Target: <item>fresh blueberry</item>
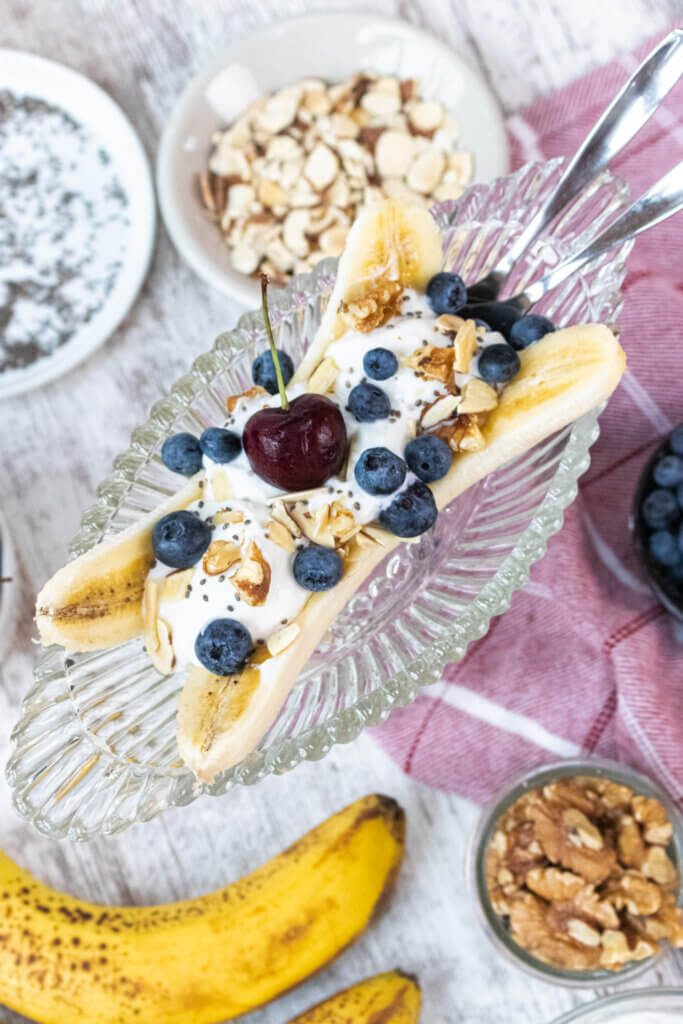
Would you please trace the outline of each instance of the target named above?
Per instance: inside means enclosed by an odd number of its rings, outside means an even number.
[[[343,574],[343,562],[340,556],[334,549],[315,545],[310,545],[299,550],[293,561],[293,574],[299,585],[310,591],[317,592],[328,590],[336,586]]]
[[[680,559],[680,552],[677,541],[673,534],[667,530],[658,530],[651,535],[649,541],[650,551],[654,559],[662,565],[672,566],[678,563]]]
[[[515,350],[507,342],[486,346],[478,357],[478,372],[483,380],[491,384],[504,383],[512,379],[520,370],[520,359]]]
[[[456,314],[467,301],[467,289],[459,275],[447,272],[439,272],[430,279],[426,287],[426,296],[429,304],[434,312],[439,315],[446,314]]]
[[[662,489],[656,489],[646,496],[642,504],[642,513],[645,523],[651,528],[656,530],[668,527],[678,518],[679,512],[676,500],[670,491]]]
[[[254,361],[252,365],[252,377],[254,384],[265,388],[270,394],[275,395],[278,390],[276,371],[271,352],[267,350],[260,354]],[[294,370],[293,362],[289,355],[281,349],[276,349],[284,383],[286,386],[293,376]]]
[[[529,314],[517,320],[510,329],[509,336],[510,343],[514,348],[521,350],[538,341],[547,334],[555,331],[555,327],[552,321],[545,317],[533,314]]]
[[[476,317],[474,318],[476,327],[483,327],[487,332],[491,332],[491,327],[486,321]]]
[[[406,462],[413,473],[426,483],[431,483],[444,477],[451,467],[452,459],[452,453],[448,444],[442,439],[434,435],[427,434],[417,437],[408,443],[404,453]]]
[[[653,477],[656,484],[660,487],[676,487],[683,482],[683,457],[676,455],[666,455],[656,465],[653,472]]]
[[[508,341],[512,326],[524,315],[516,307],[505,302],[470,303],[459,311],[458,315],[464,318],[480,319],[487,323],[491,331],[500,332]]]
[[[405,462],[397,455],[384,446],[365,449],[357,460],[354,472],[356,480],[361,488],[368,493],[374,495],[387,495],[392,493],[402,486],[406,476],[407,468]]]
[[[161,450],[161,457],[165,466],[172,471],[190,477],[202,468],[202,453],[199,440],[192,434],[184,432],[169,437],[164,443]]]
[[[213,427],[205,430],[200,437],[201,452],[217,463],[228,463],[235,459],[240,453],[242,448],[240,436],[234,432],[223,428]]]
[[[189,568],[196,564],[211,543],[211,529],[208,523],[200,519],[188,510],[180,510],[169,513],[158,520],[153,529],[152,542],[155,557],[166,565],[179,569]]]
[[[198,635],[195,642],[195,653],[199,661],[209,672],[219,676],[228,676],[241,672],[254,648],[250,632],[237,620],[227,617],[211,620]]]
[[[390,399],[386,392],[377,386],[366,382],[362,382],[354,387],[349,394],[348,408],[358,422],[371,422],[387,418],[391,409]]]
[[[394,353],[388,349],[381,347],[370,349],[363,358],[363,367],[364,371],[369,378],[376,380],[384,380],[389,378],[397,372],[398,368],[398,361]]]
[[[672,431],[670,438],[670,444],[674,453],[683,457],[683,423],[681,423]]]
[[[398,494],[387,508],[381,510],[379,514],[379,520],[389,531],[400,537],[414,537],[420,535],[433,526],[437,518],[438,512],[434,498],[429,488],[421,481],[416,481]]]
[[[678,487],[676,492],[677,500],[678,505],[681,510],[683,510],[683,482]]]

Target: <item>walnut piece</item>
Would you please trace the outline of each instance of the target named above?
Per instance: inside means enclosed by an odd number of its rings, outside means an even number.
[[[542,961],[570,970],[587,970],[601,967],[617,972],[630,962],[656,955],[663,940],[683,948],[683,914],[676,901],[680,875],[666,848],[673,829],[663,806],[655,799],[634,794],[630,788],[606,779],[580,776],[556,779],[539,790],[529,791],[512,804],[501,817],[486,852],[486,883],[493,910],[508,919],[512,939]]]
[[[340,310],[340,316],[347,326],[362,333],[368,333],[385,324],[392,318],[401,314],[401,301],[404,289],[400,283],[389,279],[375,281],[357,299],[342,303]]]
[[[436,346],[428,344],[420,347],[404,360],[405,365],[413,368],[418,375],[424,378],[433,378],[445,383],[452,379],[455,354],[453,347]]]

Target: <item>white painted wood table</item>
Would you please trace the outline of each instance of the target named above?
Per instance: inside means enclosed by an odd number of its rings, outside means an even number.
[[[276,1024],[333,991],[364,976],[397,965],[419,974],[424,990],[424,1022],[543,1024],[589,996],[534,982],[501,960],[478,929],[464,881],[464,853],[478,809],[469,803],[408,780],[366,735],[351,746],[337,748],[323,761],[217,800],[205,799],[116,837],[79,846],[45,840],[13,812],[6,784],[0,781],[1,846],[43,880],[97,902],[150,903],[197,895],[246,873],[334,810],[371,789],[391,793],[406,807],[409,825],[408,853],[395,896],[383,917],[359,943],[322,976],[249,1020]],[[1,499],[19,551],[23,581],[19,629],[0,671],[0,759],[6,760],[9,730],[30,680],[32,657],[32,608],[35,590],[62,561],[82,509],[92,501],[95,486],[154,401],[240,312],[235,304],[205,287],[180,260],[161,229],[154,262],[142,295],[120,329],[100,351],[79,368],[41,390],[4,403],[0,411]],[[29,50],[63,61],[95,79],[118,100],[137,128],[152,160],[164,120],[185,83],[217,48],[266,21],[311,10],[354,7],[343,0],[144,0],[51,0],[3,0],[1,44]],[[682,14],[681,0],[488,0],[377,0],[364,6],[378,13],[401,16],[433,31],[481,69],[507,113],[633,46]],[[683,972],[672,958],[648,976],[651,984],[683,983]]]

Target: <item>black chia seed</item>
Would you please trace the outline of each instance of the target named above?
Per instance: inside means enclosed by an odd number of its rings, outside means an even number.
[[[117,282],[127,249],[130,224],[127,210],[129,201],[111,164],[111,158],[88,129],[58,107],[37,98],[0,89],[0,299],[0,372],[27,367],[68,342],[101,311]]]

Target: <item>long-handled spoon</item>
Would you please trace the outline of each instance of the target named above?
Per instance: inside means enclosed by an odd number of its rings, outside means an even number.
[[[683,29],[677,28],[670,33],[644,61],[605,111],[566,168],[555,190],[493,270],[483,279],[468,287],[468,304],[495,300],[515,264],[537,236],[568,204],[579,192],[605,168],[613,157],[631,140],[650,117],[683,73]]]

